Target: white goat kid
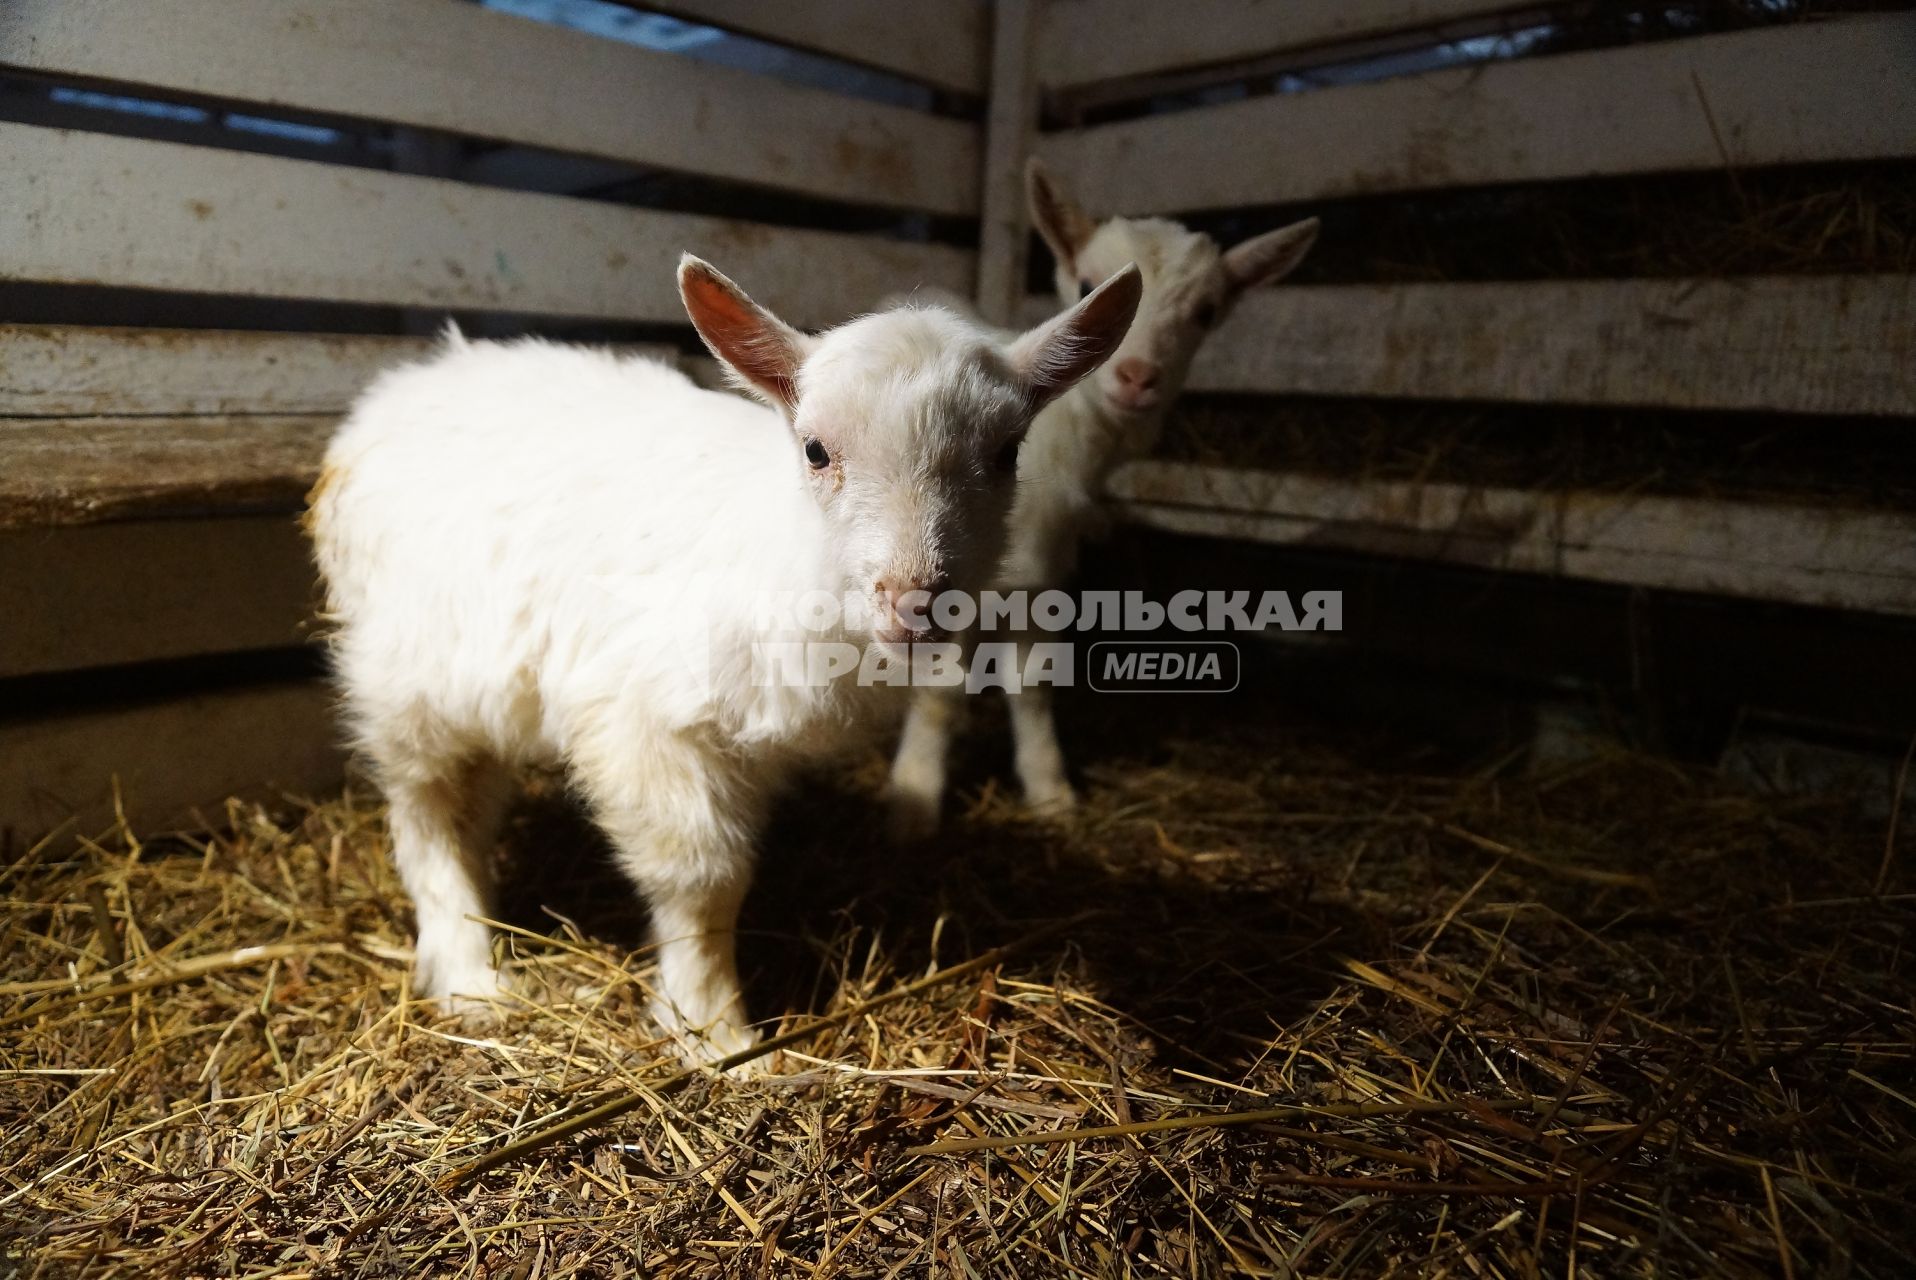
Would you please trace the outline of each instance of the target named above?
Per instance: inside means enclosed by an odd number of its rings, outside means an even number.
[[[902,595],[979,584],[1000,555],[1018,447],[1035,412],[1106,358],[1122,339],[1140,292],[1138,272],[1124,270],[1063,317],[1007,342],[945,308],[892,309],[810,337],[787,326],[707,265],[688,256],[678,270],[681,295],[696,329],[732,375],[771,407],[700,388],[668,365],[536,341],[499,344],[452,339],[431,358],[378,379],[331,444],[308,517],[333,619],[336,668],[353,730],[389,797],[394,856],[418,915],[417,989],[463,1012],[481,1009],[502,992],[490,951],[492,838],[515,765],[563,766],[649,903],[659,946],[662,1018],[693,1060],[714,1060],[752,1044],[739,993],[733,935],[768,797],[796,761],[829,749],[905,694],[846,680],[764,680],[761,644],[828,640],[895,650],[934,636]],[[813,592],[870,600],[870,628],[842,621],[834,633],[807,632],[765,603]]]
[[[1181,389],[1194,353],[1247,289],[1279,281],[1298,265],[1316,239],[1319,221],[1311,219],[1277,229],[1223,251],[1210,237],[1165,219],[1116,218],[1094,223],[1034,158],[1026,172],[1030,218],[1054,255],[1058,294],[1068,305],[1089,294],[1100,273],[1133,261],[1143,273],[1143,293],[1134,322],[1114,358],[1039,414],[1018,460],[1018,492],[1011,518],[1006,558],[992,585],[995,590],[1036,592],[1064,584],[1077,565],[1080,541],[1103,528],[1101,500],[1105,479],[1119,464],[1148,455],[1160,435],[1166,411]],[[962,717],[961,690],[918,689],[892,767],[888,799],[892,832],[901,839],[920,838],[936,828],[944,788],[950,740]],[[1031,684],[1009,697],[1016,767],[1027,803],[1041,812],[1064,812],[1076,804],[1059,745],[1049,687]]]

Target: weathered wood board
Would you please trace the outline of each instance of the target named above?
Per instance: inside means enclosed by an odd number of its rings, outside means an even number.
[[[425,355],[435,344],[425,338],[236,331],[0,324],[0,417],[135,415],[247,415],[343,413],[377,373]],[[619,352],[677,361],[677,349],[661,345],[618,344]]]
[[[1916,276],[1749,277],[1735,280],[1549,281],[1489,284],[1281,287],[1251,293],[1194,361],[1189,384],[1195,390],[1853,414],[1916,414]]]
[[[8,175],[7,199],[0,201],[0,262],[11,279],[456,310],[483,310],[682,324],[674,270],[682,251],[703,255],[793,324],[833,324],[872,306],[880,297],[924,283],[960,292],[972,286],[973,254],[962,249],[630,208],[590,201],[472,187],[438,179],[31,126],[0,124],[0,172]]]
[[[1166,463],[1141,463],[1118,472],[1109,489],[1128,520],[1173,532],[1403,557],[1659,588],[1916,616],[1916,515],[1644,495],[1487,488],[1445,483],[1380,482]]]
[[[287,647],[307,642],[318,596],[310,549],[293,516],[271,516],[152,520],[0,531],[0,679],[188,657]]]
[[[131,706],[118,706],[0,722],[0,825],[28,843],[52,832],[57,839],[94,838],[113,829],[118,806],[136,834],[146,838],[175,829],[201,829],[222,822],[227,797],[275,803],[287,796],[316,796],[336,789],[343,779],[345,758],[330,690],[318,683],[304,682],[253,687]]]
[[[912,0],[907,11],[894,0],[806,0],[802,3],[769,3],[764,0],[648,0],[642,5],[635,6],[884,70],[942,88],[969,94],[984,94],[989,82],[989,8],[985,0]]]
[[[1066,89],[1097,82],[1186,69],[1476,19],[1538,7],[1534,0],[1187,0],[1172,6],[1156,0],[1056,0],[1044,7],[1039,76],[1047,89]]]
[[[413,338],[96,327],[0,325],[0,417],[160,414],[317,414],[342,412],[377,372],[415,358],[430,348],[429,340]]]
[[[0,68],[346,119],[398,124],[773,187],[817,197],[966,216],[978,205],[977,131],[963,121],[861,100],[444,0],[46,0],[11,0],[0,8]]]
[[[0,531],[165,514],[280,512],[294,510],[317,474],[318,462],[339,419],[333,415],[194,416],[190,417],[103,417],[0,420]]]
[[[1038,150],[1095,215],[1163,213],[1306,201],[1435,188],[1804,163],[1905,158],[1916,154],[1916,15],[1902,12],[1495,63],[1352,86],[1262,97],[1044,136]]]

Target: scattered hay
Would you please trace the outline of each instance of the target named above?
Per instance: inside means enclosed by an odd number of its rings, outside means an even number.
[[[1905,1275],[1912,1243],[1916,1094],[1911,1021],[1909,841],[1840,802],[1768,799],[1659,760],[1608,753],[1541,777],[1450,765],[1377,737],[1336,746],[1328,730],[1273,730],[1247,702],[1230,723],[1213,707],[1082,699],[1096,742],[1086,811],[1065,831],[1030,823],[987,781],[941,845],[910,857],[884,851],[842,788],[797,799],[780,818],[748,921],[756,1007],[831,1012],[1086,911],[1093,914],[1005,960],[825,1029],[765,1080],[698,1078],[669,1098],[654,1086],[674,1070],[640,1017],[653,977],[629,899],[590,857],[560,876],[579,828],[538,811],[513,832],[523,882],[509,943],[531,1001],[489,1032],[446,1024],[405,998],[408,933],[377,807],[359,794],[275,816],[235,806],[224,834],[10,855],[0,1049],[0,1227],[25,1275],[684,1275]],[[446,1191],[447,1171],[609,1089],[634,1093],[633,1111]]]

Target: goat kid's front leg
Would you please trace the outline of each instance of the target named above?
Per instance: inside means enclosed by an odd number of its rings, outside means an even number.
[[[1008,696],[1014,747],[1015,766],[1028,807],[1041,814],[1055,816],[1070,812],[1077,806],[1077,794],[1068,779],[1065,760],[1058,738],[1051,685],[1031,684],[1016,687]],[[1020,671],[1028,668],[1028,653],[1021,646]]]
[[[419,995],[437,999],[446,1010],[475,1022],[495,1016],[503,986],[492,961],[489,928],[482,920],[491,914],[494,889],[492,843],[511,788],[505,769],[490,763],[468,763],[429,769],[387,770],[386,783],[394,861],[415,907],[418,935],[415,950],[415,990]]]
[[[733,879],[714,882],[661,884],[654,878],[647,889],[660,968],[660,993],[652,1011],[663,1027],[678,1040],[682,1056],[692,1065],[709,1065],[729,1055],[750,1048],[760,1038],[747,1022],[736,961],[737,920],[749,881],[748,867]]]
[[[952,687],[922,687],[913,690],[901,738],[893,761],[885,796],[888,835],[896,843],[907,843],[929,838],[938,829],[951,742],[965,709],[963,685]]]
[[[681,1056],[691,1065],[707,1065],[752,1046],[759,1038],[747,1022],[736,960],[737,919],[751,880],[754,842],[762,816],[762,802],[756,789],[743,787],[694,755],[665,764],[656,753],[644,779],[616,789],[588,787],[602,826],[614,844],[621,867],[649,904],[660,974],[653,1015],[678,1042]]]

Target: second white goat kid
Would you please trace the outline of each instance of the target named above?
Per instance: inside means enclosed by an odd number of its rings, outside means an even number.
[[[1027,169],[1028,212],[1054,257],[1056,286],[1067,305],[1089,295],[1101,274],[1131,261],[1143,271],[1143,291],[1136,318],[1113,359],[1038,415],[1018,461],[1019,484],[1003,564],[992,589],[1035,593],[1063,585],[1077,565],[1080,542],[1103,527],[1102,499],[1105,480],[1118,465],[1149,454],[1198,348],[1248,289],[1280,281],[1299,264],[1317,238],[1317,218],[1276,229],[1223,251],[1213,239],[1170,220],[1121,218],[1095,223],[1034,158]],[[963,713],[962,690],[918,689],[890,772],[889,799],[891,830],[900,839],[920,838],[935,829],[945,785],[950,739]],[[1016,768],[1028,805],[1042,812],[1065,812],[1076,804],[1057,737],[1050,688],[1034,683],[1009,697]]]
[[[666,364],[543,342],[465,342],[455,335],[431,358],[384,375],[364,395],[330,446],[308,517],[328,595],[336,668],[352,730],[390,801],[394,857],[418,914],[417,989],[459,1011],[480,1011],[502,992],[490,949],[493,838],[514,766],[563,767],[649,904],[659,948],[662,1020],[694,1061],[712,1061],[752,1044],[736,973],[734,934],[768,800],[791,767],[905,701],[905,689],[754,678],[759,646],[790,639],[900,648],[932,636],[907,593],[979,586],[999,558],[1019,447],[1035,412],[1097,366],[1122,340],[1141,292],[1138,271],[1123,269],[1064,316],[1007,342],[946,308],[902,308],[869,315],[814,337],[789,327],[705,263],[687,255],[678,275],[690,320],[729,373],[770,407],[699,387]],[[871,623],[799,633],[764,602],[810,593],[869,598]]]

